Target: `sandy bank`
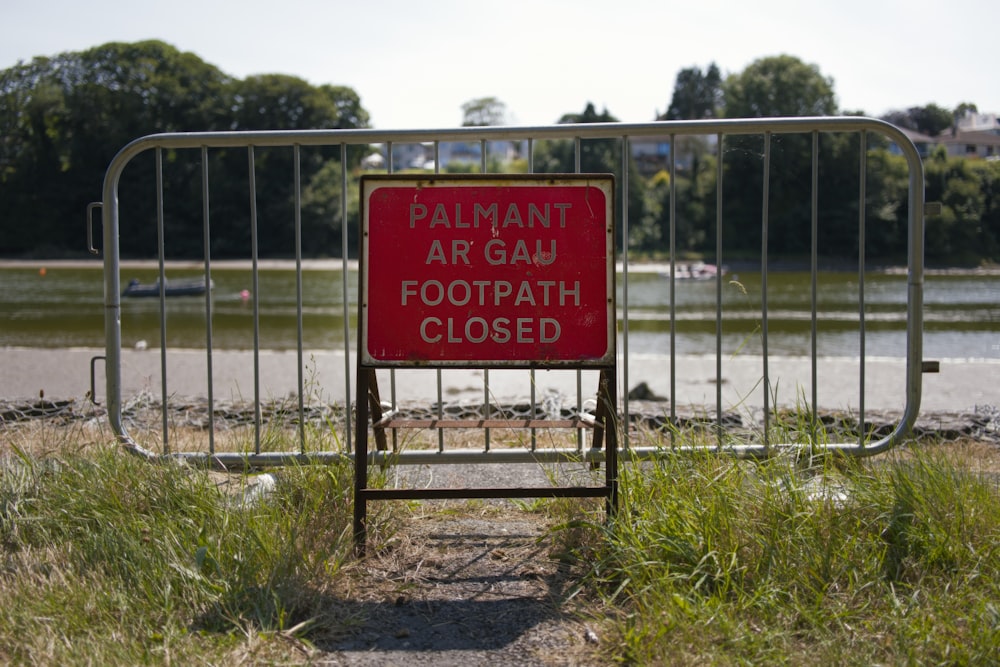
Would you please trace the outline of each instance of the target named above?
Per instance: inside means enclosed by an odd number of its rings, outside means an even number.
[[[677,405],[715,405],[717,386],[721,391],[724,410],[762,407],[763,359],[751,355],[722,359],[721,383],[717,383],[715,356],[677,356],[675,383],[671,393],[669,356],[633,355],[626,375],[629,390],[643,381],[659,397],[672,396]],[[103,349],[87,348],[60,349],[0,348],[0,399],[37,398],[42,391],[47,398],[84,398],[89,390],[91,357],[103,355]],[[219,400],[252,400],[256,381],[262,400],[292,395],[299,385],[298,360],[295,351],[261,351],[255,380],[254,355],[249,351],[215,350],[212,356],[213,394]],[[922,411],[965,411],[977,405],[1000,405],[1000,392],[995,379],[1000,376],[1000,359],[956,360],[942,360],[940,373],[923,375]],[[343,352],[315,351],[305,353],[303,377],[307,395],[329,402],[343,402],[354,379],[354,357],[348,363]],[[857,358],[824,358],[817,361],[817,404],[822,409],[858,409],[861,371]],[[905,406],[905,362],[901,359],[873,358],[865,362],[865,409],[902,410]],[[208,393],[208,360],[205,350],[172,350],[166,356],[168,396],[203,397]],[[807,357],[772,357],[767,369],[772,389],[771,402],[791,406],[801,399],[811,400],[811,364]],[[127,398],[143,391],[161,396],[161,356],[157,350],[124,350],[122,360],[122,392]],[[445,401],[483,401],[485,391],[483,370],[443,370],[442,395]],[[396,396],[402,400],[437,401],[437,375],[435,371],[409,370],[396,372]],[[492,370],[489,375],[489,395],[496,401],[528,398],[533,388],[528,371]],[[547,396],[575,404],[577,377],[574,371],[536,371],[534,383],[535,397],[540,401]],[[596,372],[583,372],[581,382],[585,399],[596,391]],[[97,396],[103,402],[106,391],[103,361],[95,365]],[[383,398],[390,395],[389,373],[379,373]],[[625,386],[625,369],[620,370],[619,387]]]

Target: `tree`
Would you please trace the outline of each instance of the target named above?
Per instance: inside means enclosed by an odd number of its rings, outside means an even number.
[[[660,116],[659,120],[693,120],[717,117],[722,100],[722,79],[718,68],[713,61],[704,73],[697,67],[683,69],[677,75],[670,105],[666,113]]]
[[[970,263],[980,259],[996,259],[996,254],[1000,249],[1000,221],[997,198],[1000,193],[1000,163],[970,160],[958,157],[949,157],[944,147],[937,147],[925,162],[926,200],[941,202],[941,213],[926,220],[926,250],[929,261],[946,264],[955,262]]]
[[[808,251],[810,242],[808,229],[811,168],[810,163],[811,143],[806,135],[783,135],[772,136],[770,146],[765,145],[765,136],[727,136],[723,148],[727,196],[723,216],[725,227],[723,239],[731,241],[735,239],[748,249],[760,247],[762,228],[763,158],[766,152],[770,155],[770,171],[768,213],[768,230],[769,250],[777,254],[800,254]],[[792,56],[783,55],[757,60],[740,73],[728,76],[723,87],[726,117],[791,117],[835,114],[837,110],[832,80],[822,75],[816,66],[806,64]],[[822,163],[837,165],[837,174],[843,169],[850,174],[851,164],[846,156],[850,154],[840,140],[825,141]],[[827,201],[839,201],[834,194]]]
[[[930,136],[936,136],[953,126],[956,122],[970,107],[974,110],[976,106],[964,104],[952,111],[947,110],[934,104],[910,107],[904,111],[896,110],[890,111],[881,118],[899,127],[912,130]]]
[[[698,178],[703,174],[702,165],[711,161],[707,142],[704,137],[689,136],[676,138],[671,147],[678,164],[686,162],[691,165],[689,172],[690,180],[680,178],[680,174],[674,174],[678,179],[677,191],[679,200],[677,225],[679,249],[693,250],[702,245],[709,236],[702,227],[695,229],[690,227],[704,221],[696,220],[699,211],[707,210],[700,198],[703,188]],[[722,106],[722,77],[717,66],[713,61],[703,73],[697,66],[681,70],[676,77],[671,103],[666,113],[660,116],[659,120],[696,120],[718,117]],[[669,218],[664,214],[658,223],[665,238],[669,231]],[[668,205],[669,195],[663,205]],[[713,184],[715,179],[710,175]]]
[[[2,252],[8,256],[80,253],[79,220],[86,203],[99,197],[105,170],[116,152],[134,139],[156,132],[272,129],[351,128],[368,126],[368,115],[353,89],[329,85],[314,87],[299,78],[267,74],[236,81],[196,56],[156,40],[131,43],[110,43],[80,52],[69,52],[0,71],[0,215],[6,231]],[[247,253],[247,151],[218,149],[209,152],[214,253],[243,254]],[[168,246],[172,256],[190,257],[202,254],[200,160],[172,151],[162,152]],[[291,253],[292,189],[292,150],[258,150],[258,200],[262,246],[272,253]],[[122,254],[147,256],[156,249],[154,161],[152,152],[137,156],[123,173],[119,188],[123,226],[119,241]],[[302,181],[307,184],[327,161],[340,162],[339,150],[302,150]],[[359,162],[363,149],[347,152],[351,165]]]
[[[6,240],[4,252],[16,255],[40,251],[51,255],[81,250],[76,223],[85,204],[99,196],[104,172],[115,153],[124,145],[141,136],[156,132],[203,129],[218,117],[213,105],[226,103],[222,91],[228,78],[196,57],[156,40],[130,44],[113,42],[81,52],[37,59],[2,72],[2,95],[5,112],[0,134],[7,138],[0,160],[5,174],[0,186],[0,209],[15,220],[36,220],[35,225],[15,225],[20,233]],[[153,188],[138,189],[138,173],[152,166],[151,158],[141,158],[124,176],[120,185],[123,209],[147,219],[153,215]],[[122,243],[126,248],[133,240],[124,236]]]
[[[730,118],[815,116],[836,114],[837,108],[832,79],[822,76],[817,66],[807,64],[792,56],[781,55],[757,60],[740,73],[728,76],[723,86],[723,94],[726,117]]]
[[[614,173],[619,167],[619,152],[615,141],[610,139],[581,140],[579,150],[580,172],[585,173]],[[576,171],[576,149],[572,141],[561,141],[540,142],[535,154],[535,171],[549,173],[559,172],[567,173]],[[559,124],[579,124],[586,123],[619,122],[606,108],[599,114],[592,103],[588,102],[582,113],[566,113],[559,120]]]
[[[956,107],[953,111],[953,128],[957,128],[959,119],[965,118],[970,115],[978,113],[978,108],[976,104],[968,102],[962,102],[956,106]]]
[[[909,113],[914,122],[915,128],[917,131],[930,136],[937,136],[943,131],[951,127],[954,120],[952,112],[934,104],[929,104],[922,107],[914,107],[909,109]]]
[[[504,125],[506,121],[506,105],[495,97],[483,97],[470,100],[462,105],[463,117],[462,126],[491,126]]]
[[[633,159],[629,156],[627,161],[629,178],[627,194],[623,191],[621,141],[613,139],[591,139],[579,141],[578,154],[576,142],[565,140],[539,142],[534,155],[534,171],[542,173],[610,173],[616,175],[616,201],[621,202],[623,196],[627,196],[631,222],[638,223],[644,218],[644,184]],[[588,102],[582,113],[566,113],[560,119],[559,124],[609,123],[620,122],[606,108],[601,112],[597,112],[593,104]],[[623,243],[623,226],[619,220],[617,242],[620,248]],[[579,170],[575,167],[579,161]]]

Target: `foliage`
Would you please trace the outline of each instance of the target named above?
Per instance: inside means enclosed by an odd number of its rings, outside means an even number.
[[[368,115],[352,88],[328,85],[314,86],[292,75],[264,74],[235,80],[195,56],[158,41],[107,44],[85,51],[38,59],[0,71],[0,209],[5,231],[3,256],[56,257],[83,253],[81,211],[101,193],[103,174],[116,151],[138,137],[156,132],[367,127]],[[798,259],[811,251],[812,138],[806,133],[771,136],[726,136],[720,151],[712,136],[682,136],[670,144],[675,168],[666,182],[643,170],[630,158],[624,166],[620,139],[538,140],[527,156],[520,141],[505,155],[488,154],[486,170],[492,173],[610,173],[616,176],[617,247],[661,257],[673,250],[681,256],[713,256],[720,231],[725,257],[754,256],[762,249],[764,155],[769,155],[768,254]],[[158,158],[163,175],[166,258],[244,258],[253,251],[251,225],[256,224],[259,257],[292,257],[296,249],[296,197],[301,196],[302,251],[307,256],[353,255],[357,249],[358,188],[361,160],[368,148],[350,147],[345,166],[338,148],[252,148],[254,172],[250,174],[248,149],[146,152],[131,160],[118,185],[123,228],[118,242],[122,258],[157,256],[155,172]],[[855,138],[823,133],[817,140],[819,224],[815,241],[824,258],[856,257],[859,251],[859,150],[868,156],[865,187],[866,255],[876,261],[902,262],[907,248],[906,169],[881,138],[869,137],[863,149]],[[684,119],[830,115],[838,113],[831,78],[793,56],[762,57],[724,80],[716,65],[679,71],[665,119]],[[926,200],[942,202],[942,215],[927,220],[927,260],[939,264],[973,264],[1000,260],[998,163],[967,161],[939,153],[926,160]],[[975,106],[964,102],[951,113],[932,104],[888,115],[895,124],[935,134]],[[481,97],[462,104],[463,124],[473,126],[503,124],[507,106],[496,97]],[[618,122],[610,112],[588,103],[582,112],[564,114],[561,124]],[[442,167],[448,173],[472,173],[482,166],[454,161]],[[721,172],[723,195],[720,230],[716,182]],[[341,202],[341,187],[346,178],[350,201]],[[204,248],[206,213],[212,247]],[[301,173],[297,187],[292,176],[297,162]],[[251,177],[257,186],[249,207]]]
[[[792,56],[783,55],[757,60],[740,73],[730,75],[723,85],[723,92],[726,118],[822,116],[835,114],[837,110],[832,79],[822,76],[817,66],[807,64]]]
[[[882,118],[900,127],[910,129],[932,137],[937,136],[953,125],[954,119],[962,115],[967,109],[974,110],[976,105],[962,104],[953,112],[933,104],[911,107],[904,111],[891,111]]]
[[[616,211],[617,247],[624,247],[625,226],[619,214],[623,197],[627,197],[630,222],[641,221],[644,216],[645,185],[631,156],[624,168],[628,170],[627,180],[623,175],[621,141],[613,139],[583,139],[578,142],[566,140],[540,141],[534,153],[534,171],[538,173],[610,173],[616,176]],[[599,114],[592,103],[588,102],[582,113],[565,114],[560,120],[560,124],[611,123],[619,121],[605,109]],[[628,184],[627,192],[624,187],[626,180]]]
[[[670,105],[666,113],[661,116],[659,120],[692,120],[717,117],[722,103],[722,77],[717,66],[713,61],[704,72],[695,67],[683,69],[677,75]]]
[[[356,93],[349,88],[326,85],[315,87],[298,78],[281,75],[260,75],[237,81],[195,56],[158,41],[111,43],[88,50],[35,59],[0,72],[0,209],[8,222],[4,249],[5,255],[60,255],[79,247],[81,210],[101,192],[103,174],[116,151],[138,137],[159,132],[272,129],[343,128],[366,127],[369,119]],[[225,257],[249,252],[246,231],[246,200],[247,157],[244,151],[212,151],[211,160],[225,165],[211,181],[214,238],[220,239],[213,251]],[[168,250],[180,257],[199,256],[201,249],[200,173],[192,173],[194,161],[169,153],[164,155],[164,191],[198,196],[172,197],[179,202],[166,218],[174,246]],[[282,232],[291,224],[284,202],[291,202],[291,153],[276,151],[259,156],[257,181],[275,188],[262,198],[262,244],[274,254],[291,254],[290,236]],[[154,165],[152,155],[142,155],[127,169],[119,186],[123,213],[147,221],[155,220],[155,194],[148,185]],[[122,254],[147,256],[155,246],[155,235],[149,231],[121,238]],[[339,156],[314,153],[303,155],[302,172],[306,184],[328,160],[339,161]],[[129,228],[153,230],[156,226],[139,224]],[[356,165],[361,154],[350,156]]]
[[[462,126],[488,126],[503,125],[506,120],[506,105],[497,98],[492,97],[477,98],[462,104],[463,118]]]
[[[720,458],[717,454],[669,456],[649,466],[627,468],[622,481],[624,506],[606,527],[596,528],[590,541],[573,536],[580,565],[589,572],[583,590],[592,592],[615,619],[607,657],[631,664],[993,664],[997,660],[1000,553],[997,549],[999,500],[994,481],[963,469],[943,455],[925,451],[867,463],[848,463],[801,467],[784,457],[751,464]]]
[[[714,451],[715,433],[678,431],[649,435],[665,454],[655,461],[622,466],[620,511],[608,521],[599,505],[559,500],[521,507],[546,513],[556,525],[552,552],[574,587],[560,595],[560,617],[585,615],[609,664],[995,664],[1000,640],[1000,524],[1000,494],[985,443],[925,443],[865,461],[783,456],[755,462],[733,460]],[[266,493],[248,492],[256,479],[172,464],[157,465],[87,441],[95,435],[89,428],[83,438],[49,433],[37,443],[14,437],[0,458],[0,658],[4,664],[314,664],[365,616],[379,613],[360,581],[383,571],[377,563],[352,563],[351,464],[291,466],[272,473],[273,485]],[[388,559],[399,559],[388,539],[403,506],[393,505],[371,517],[369,528]],[[505,577],[511,574],[504,550],[485,550]],[[794,415],[775,428],[797,429],[810,415]],[[408,578],[392,585],[396,592],[413,584]]]
[[[956,157],[948,157],[943,148],[939,148],[925,161],[926,193],[927,200],[942,203],[941,215],[927,219],[926,246],[928,258],[934,260],[959,257],[968,262],[980,258],[1000,259],[1000,161],[971,161]]]
[[[0,558],[5,574],[0,584],[0,661],[8,664],[159,664],[173,660],[189,664],[247,662],[236,655],[244,638],[274,634],[295,642],[305,634],[335,633],[348,622],[329,583],[351,555],[350,465],[282,470],[270,494],[257,500],[246,491],[252,478],[236,477],[234,488],[217,484],[207,472],[176,465],[155,466],[111,448],[85,457],[3,459],[0,471]],[[269,662],[268,651],[286,652],[280,643],[249,662]]]

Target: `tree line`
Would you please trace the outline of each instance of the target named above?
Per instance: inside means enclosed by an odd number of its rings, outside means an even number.
[[[155,132],[368,127],[369,119],[357,93],[349,87],[310,84],[296,77],[274,74],[235,79],[195,56],[158,41],[107,44],[89,50],[36,59],[0,72],[0,207],[5,235],[0,254],[9,257],[56,257],[80,254],[84,206],[99,197],[104,172],[116,152],[134,138]],[[763,136],[727,137],[719,147],[705,137],[680,137],[674,146],[676,173],[629,163],[628,191],[617,194],[629,201],[629,249],[650,256],[668,253],[670,197],[675,194],[675,249],[683,256],[713,255],[716,245],[716,185],[718,160],[722,160],[725,193],[722,232],[727,254],[753,256],[760,251]],[[846,114],[837,107],[833,83],[815,67],[788,55],[758,59],[741,72],[723,77],[716,65],[679,71],[668,108],[657,120]],[[966,264],[1000,260],[1000,163],[948,157],[941,148],[925,161],[927,200],[941,202],[941,214],[927,220],[927,258],[934,264]],[[357,187],[365,149],[350,150],[344,165],[338,149],[301,151],[301,217],[305,254],[317,256],[356,252],[356,238],[341,247],[343,225],[357,232]],[[803,221],[810,220],[811,137],[785,134],[771,144],[769,254],[796,259],[808,255],[811,239]],[[820,246],[824,257],[856,257],[858,238],[858,136],[820,136]],[[906,163],[877,137],[869,137],[866,188],[866,254],[876,261],[899,262],[906,256]],[[246,150],[213,149],[210,160],[213,257],[247,257],[250,249]],[[288,257],[294,253],[292,150],[260,148],[255,155],[258,215],[261,256]],[[166,233],[171,258],[202,256],[200,161],[166,152],[162,160]],[[141,155],[126,169],[120,187],[123,219],[150,222],[123,230],[120,246],[123,256],[150,257],[156,250],[155,198],[150,190],[153,155]],[[568,141],[537,141],[530,156],[489,156],[489,171],[558,173],[576,171],[576,144]],[[931,105],[891,113],[888,121],[931,134],[943,132],[970,103],[950,112]],[[579,165],[583,172],[622,172],[618,140],[581,141]],[[480,98],[462,105],[466,126],[503,124],[506,107],[495,98]],[[613,114],[587,103],[582,112],[564,114],[559,123],[615,122]],[[347,221],[343,220],[340,187],[345,169],[351,184]],[[478,164],[451,163],[446,171],[478,171]]]
[[[5,236],[0,253],[9,257],[60,257],[81,253],[81,207],[100,197],[104,173],[115,154],[133,139],[157,132],[251,130],[342,129],[367,127],[369,118],[356,92],[347,86],[314,85],[295,77],[271,73],[237,80],[197,57],[159,41],[110,43],[85,51],[37,58],[0,72],[0,212]],[[216,226],[213,251],[221,257],[245,255],[248,250],[246,151],[213,151],[212,203]],[[201,197],[197,163],[169,153],[163,157],[164,189],[175,208],[165,217],[177,256],[198,256],[201,252]],[[264,186],[260,196],[261,218],[285,221],[284,211],[292,200],[291,152],[261,150],[257,157],[257,179]],[[323,240],[333,236],[330,221],[316,222],[331,208],[313,181],[319,175],[341,170],[339,151],[313,152],[305,154],[301,168],[310,214],[303,230]],[[144,153],[125,169],[120,187],[123,219],[155,221],[155,197],[149,187],[154,157]],[[155,254],[155,225],[133,225],[121,239],[122,256],[150,256],[150,246]],[[260,245],[277,255],[292,253],[288,222],[262,227]],[[350,153],[351,168],[359,163],[362,154]]]

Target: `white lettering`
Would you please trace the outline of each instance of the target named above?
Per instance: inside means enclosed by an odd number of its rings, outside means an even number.
[[[554,263],[556,259],[556,239],[550,239],[550,251],[545,253],[542,249],[542,241],[540,240],[536,241],[536,246],[535,263],[542,265],[550,265]]]
[[[429,265],[435,262],[438,262],[443,265],[447,264],[443,249],[440,240],[434,240],[431,245],[425,264]]]
[[[531,264],[531,260],[525,243],[523,239],[519,239],[515,244],[514,250],[511,256],[510,264],[514,265],[520,262],[526,264]]]
[[[522,344],[533,342],[531,325],[533,321],[529,318],[517,318],[516,323],[517,339],[517,343]]]
[[[566,305],[565,301],[566,297],[572,295],[574,298],[574,306],[580,306],[580,282],[575,280],[573,289],[567,289],[564,282],[560,281],[559,285],[560,289],[559,304],[561,307]]]
[[[465,281],[453,281],[448,285],[447,292],[448,300],[450,304],[458,306],[464,306],[469,302],[472,296],[472,290],[470,285]],[[456,297],[455,288],[457,287],[464,290],[464,296],[460,297]]]
[[[469,305],[477,307],[508,306],[579,307],[581,302],[581,288],[580,281],[573,282],[546,280],[533,281],[523,280],[515,283],[507,280],[477,280],[473,281],[457,280],[444,282],[434,279],[426,281],[402,280],[400,290],[400,305],[407,306],[413,297],[426,306],[436,306],[446,303],[452,306],[461,307]]]
[[[431,229],[439,225],[450,228],[450,222],[444,204],[439,203],[435,208],[430,225]]]
[[[526,241],[522,239],[516,241],[508,259],[506,243],[501,239],[495,238],[488,241],[484,246],[484,256],[488,264],[496,266],[501,265],[531,264],[550,265],[555,262],[557,256],[555,239],[550,239],[548,252],[544,249],[542,240],[536,240],[534,258],[530,255]]]
[[[401,305],[406,306],[408,296],[415,296],[417,290],[409,289],[419,283],[415,280],[404,280],[402,283]]]
[[[501,265],[506,264],[506,256],[505,243],[499,239],[492,239],[485,244],[484,249],[485,258],[488,263],[492,265]]]
[[[481,317],[473,317],[463,322],[455,318],[447,318],[443,321],[436,317],[427,317],[422,320],[419,327],[419,334],[422,341],[429,344],[437,344],[446,338],[447,342],[454,344],[464,343],[481,344],[489,340],[496,344],[509,344],[512,340],[512,324],[518,344],[551,344],[557,342],[561,335],[561,327],[558,321],[552,318],[518,318],[512,323],[510,319],[505,317],[498,317],[491,321]]]
[[[535,221],[539,222],[543,227],[548,228],[550,227],[550,205],[546,203],[541,211],[535,203],[529,203],[528,208],[528,227],[533,229]]]
[[[499,306],[502,299],[510,296],[513,290],[512,284],[507,281],[496,281],[494,284],[494,305]]]
[[[410,203],[410,215],[409,217],[410,221],[409,225],[411,229],[415,227],[416,222],[425,218],[427,214],[427,209],[426,205],[415,203]]]
[[[554,286],[556,284],[555,281],[539,281],[538,284],[543,290],[543,306],[550,306],[549,293],[549,288]]]
[[[554,206],[559,212],[560,228],[566,228],[566,213],[571,207],[571,203],[555,203]]]
[[[462,339],[455,336],[453,328],[454,324],[454,318],[448,318],[447,323],[447,327],[448,343],[461,343]]]
[[[522,281],[513,305],[519,306],[523,303],[527,303],[527,304],[535,307],[536,303],[529,285],[531,284],[526,281]]]
[[[452,241],[452,264],[458,264],[460,258],[464,264],[469,265],[470,263],[467,255],[471,247],[469,240],[457,239]]]
[[[438,305],[443,301],[445,292],[444,288],[441,282],[436,280],[431,280],[423,283],[420,290],[420,296],[421,300],[425,305],[434,306]],[[437,294],[436,298],[430,297],[428,293],[429,288],[434,288],[437,290]]]
[[[509,205],[502,224],[504,228],[513,225],[523,228],[523,222],[521,214],[516,203],[511,202]]]
[[[496,202],[473,202],[472,207],[472,216],[463,218],[461,201],[451,204],[437,203],[430,215],[427,204],[413,202],[409,206],[409,228],[414,229],[418,222],[428,222],[428,229],[437,227],[461,229],[478,228],[487,224],[493,227],[544,228],[551,228],[555,216],[561,229],[567,226],[567,214],[573,205],[567,202],[545,203],[540,205],[531,201],[525,204],[514,202],[503,204]],[[501,204],[505,206],[502,217],[500,209]],[[470,215],[466,207],[466,216]],[[448,208],[453,205],[454,211]]]
[[[493,329],[494,333],[492,338],[495,343],[502,344],[508,343],[511,338],[511,333],[509,328],[510,320],[504,317],[493,320]]]
[[[541,318],[540,323],[540,343],[553,343],[559,340],[561,329],[559,322],[557,320],[550,318]],[[551,334],[546,334],[546,329],[547,325],[551,330]]]
[[[427,328],[428,324],[435,324],[440,327],[441,323],[440,319],[434,317],[430,317],[422,320],[420,327],[420,337],[424,342],[433,344],[439,342],[441,339],[441,335],[429,336],[427,333]]]
[[[479,228],[480,219],[489,223],[493,226],[496,226],[496,223],[498,211],[498,205],[495,203],[491,204],[487,207],[477,202],[474,207],[474,227]]]
[[[480,317],[474,317],[467,321],[465,327],[465,336],[468,341],[472,343],[482,343],[489,335],[489,326],[486,320]],[[472,332],[474,325],[480,327],[480,333],[474,335]]]

